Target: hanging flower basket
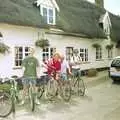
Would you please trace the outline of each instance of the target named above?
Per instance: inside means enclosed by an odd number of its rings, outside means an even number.
[[[9,52],[9,47],[3,43],[1,41],[0,43],[0,53],[5,54],[7,52]]]
[[[113,48],[113,44],[109,45],[106,45],[106,49],[112,49]]]
[[[48,40],[46,39],[39,39],[41,40],[37,40],[35,43],[36,46],[38,47],[45,48],[43,47],[48,47],[50,45]]]
[[[102,46],[100,44],[96,43],[91,46],[95,48],[100,48]]]

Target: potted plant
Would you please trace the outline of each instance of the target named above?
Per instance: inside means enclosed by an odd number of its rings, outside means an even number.
[[[9,52],[9,47],[3,43],[1,41],[0,43],[0,53],[5,54],[7,52]]]
[[[49,45],[49,41],[46,39],[45,39],[41,38],[43,39],[38,39],[35,43],[36,46],[38,47],[45,48],[43,47],[48,47]]]
[[[106,49],[112,49],[113,48],[113,44],[109,44],[111,45],[106,45]]]
[[[92,47],[97,48],[101,47],[100,44],[96,43],[95,42],[92,46]]]

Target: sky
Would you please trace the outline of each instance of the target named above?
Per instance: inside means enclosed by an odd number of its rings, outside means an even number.
[[[104,0],[104,5],[105,9],[117,15],[120,15],[120,0]]]
[[[120,15],[120,0],[104,0],[104,8],[110,12],[117,15]],[[87,0],[94,3],[96,1],[94,0]]]

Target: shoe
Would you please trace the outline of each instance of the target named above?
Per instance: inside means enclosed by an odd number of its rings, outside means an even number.
[[[57,95],[58,100],[59,99],[61,99],[63,98],[59,95]]]
[[[23,99],[19,104],[20,106],[25,104],[25,101]]]
[[[40,105],[40,103],[38,99],[36,99],[35,102],[36,105]]]

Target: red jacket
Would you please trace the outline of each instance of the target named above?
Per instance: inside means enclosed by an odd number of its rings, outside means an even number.
[[[52,72],[57,72],[61,70],[61,62],[59,61],[55,61],[52,57],[52,59],[46,62],[45,62],[48,67],[48,70],[47,68],[48,75],[51,75]]]

